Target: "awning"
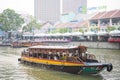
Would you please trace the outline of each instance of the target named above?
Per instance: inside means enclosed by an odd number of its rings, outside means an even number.
[[[79,36],[84,34],[81,32],[72,32],[71,35],[74,36]]]
[[[25,37],[26,35],[26,37],[33,36],[33,34],[29,32],[26,32],[22,35]]]
[[[105,31],[101,31],[96,34],[100,36],[108,35],[109,33]]]
[[[111,35],[120,35],[120,30],[114,30],[109,33]]]
[[[63,36],[71,36],[73,34],[71,33],[66,32],[68,33],[63,33]]]
[[[62,33],[54,33],[53,36],[62,36]]]
[[[44,33],[38,33],[33,36],[39,37],[43,37],[47,35]]]
[[[85,31],[84,36],[93,36],[97,34],[94,32],[86,32]]]
[[[26,34],[22,36],[27,37],[33,36],[34,35],[30,35]]]

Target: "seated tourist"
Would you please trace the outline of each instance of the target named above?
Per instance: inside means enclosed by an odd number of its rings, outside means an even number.
[[[56,56],[54,56],[54,60],[58,60]]]

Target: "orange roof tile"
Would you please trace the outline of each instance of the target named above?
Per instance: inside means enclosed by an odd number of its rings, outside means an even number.
[[[100,12],[91,18],[91,20],[104,19],[109,18],[113,18],[120,17],[120,10],[111,10],[113,11],[104,12]]]
[[[114,11],[109,11],[104,14],[104,15],[99,18],[101,19],[109,18],[115,13],[116,13],[117,10],[112,10]]]
[[[111,16],[111,18],[113,18],[120,17],[120,10],[117,10],[116,13]]]
[[[76,25],[77,27],[88,26],[88,21],[84,21],[80,22]]]
[[[92,17],[91,20],[99,19],[104,13],[105,15],[105,12],[99,12],[99,13]]]

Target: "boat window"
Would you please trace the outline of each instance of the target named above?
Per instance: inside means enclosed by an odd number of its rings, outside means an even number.
[[[34,52],[33,57],[37,57],[37,54],[35,53]]]
[[[47,54],[44,54],[43,52],[43,58],[47,58]]]
[[[69,53],[74,53],[74,50],[73,49],[69,49]]]
[[[32,57],[33,55],[32,51],[31,53],[30,51],[29,57]]]
[[[40,52],[38,55],[38,58],[42,58],[42,54]]]

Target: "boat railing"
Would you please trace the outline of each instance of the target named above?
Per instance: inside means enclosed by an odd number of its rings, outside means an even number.
[[[81,60],[82,58],[83,62],[98,62],[98,61],[95,55],[94,54],[86,53],[82,53]],[[83,54],[84,54],[84,55],[83,56]]]
[[[67,57],[66,61],[71,62],[83,62],[79,57],[75,56],[73,57],[72,55],[71,57]]]

